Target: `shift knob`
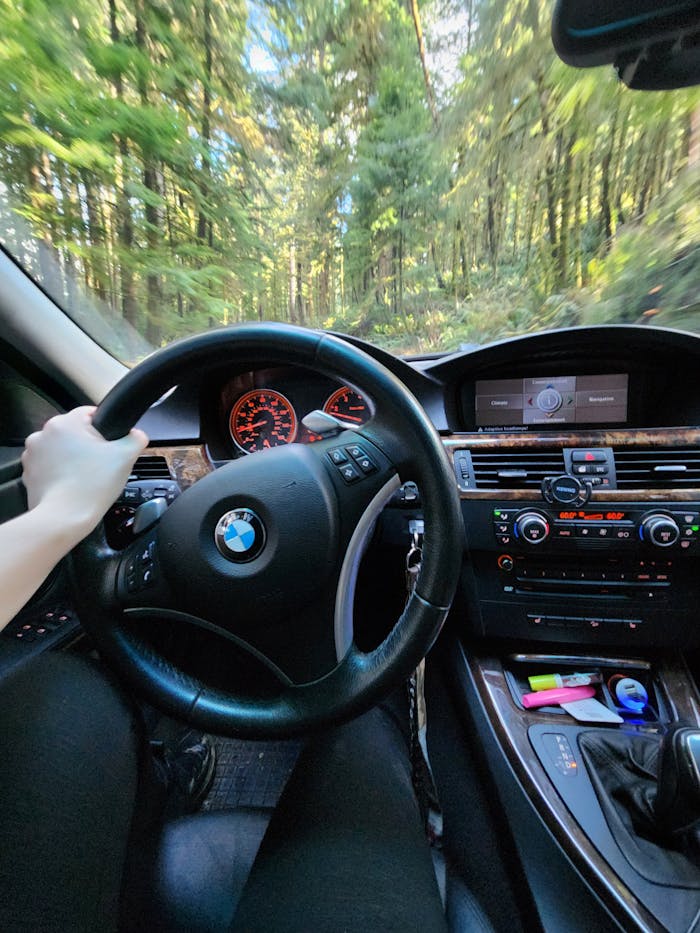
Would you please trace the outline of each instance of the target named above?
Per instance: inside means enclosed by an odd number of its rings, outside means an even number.
[[[654,807],[655,818],[660,830],[667,834],[677,833],[690,827],[700,819],[700,730],[682,725],[678,725],[671,728],[663,739],[659,760],[658,783]]]

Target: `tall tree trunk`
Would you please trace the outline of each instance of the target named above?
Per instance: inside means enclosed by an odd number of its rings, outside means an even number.
[[[456,224],[456,229],[459,246],[460,264],[462,283],[463,288],[461,297],[465,297],[471,291],[471,284],[470,275],[471,267],[467,255],[465,238],[463,233],[461,220],[459,217]]]
[[[433,122],[434,128],[437,128],[439,123],[439,117],[434,93],[427,64],[424,39],[422,29],[418,4],[418,0],[409,0],[416,36],[419,56],[423,73],[427,101]]]
[[[577,287],[582,287],[584,283],[582,248],[582,219],[581,215],[583,191],[583,167],[579,161],[579,167],[577,173],[577,184],[574,205],[575,255],[575,279]]]
[[[292,324],[297,322],[297,277],[296,248],[293,241],[290,247],[289,262],[289,299],[288,306],[289,320]]]
[[[305,323],[304,316],[303,287],[302,286],[303,279],[302,275],[303,271],[302,262],[297,255],[296,272],[297,286],[296,301],[297,322],[302,325]]]
[[[559,287],[566,287],[569,283],[569,243],[571,219],[573,172],[573,160],[572,149],[576,136],[572,134],[565,146],[565,151],[563,159],[563,175],[561,187],[560,220],[559,241],[557,254],[558,278]]]
[[[85,193],[85,204],[86,208],[92,272],[92,285],[100,301],[106,301],[107,295],[105,279],[104,232],[98,210],[97,201],[90,174],[87,170],[83,170],[81,174]]]
[[[438,288],[443,291],[445,290],[445,283],[437,256],[435,240],[433,237],[430,244],[431,257],[432,259]]]
[[[146,337],[155,347],[160,344],[162,333],[161,327],[162,295],[160,276],[153,268],[160,247],[162,232],[161,204],[162,200],[158,162],[147,148],[142,151],[143,169],[143,184],[148,194],[145,199],[144,210],[148,268],[146,276],[147,290],[147,308]],[[135,43],[144,56],[148,55],[148,41],[146,29],[145,14],[149,0],[140,0],[136,17]],[[141,69],[138,81],[141,102],[146,108],[149,103],[148,83]]]
[[[137,319],[137,306],[134,277],[131,265],[131,259],[134,243],[134,230],[128,194],[129,148],[126,136],[119,135],[117,141],[119,156],[117,167],[116,200],[117,224],[123,255],[116,254],[121,285],[121,295],[122,315],[127,322],[135,327]],[[116,0],[109,0],[110,37],[113,44],[119,43],[121,39],[117,18]],[[113,80],[113,91],[118,101],[123,101],[124,95],[122,71],[116,71]]]
[[[399,278],[398,293],[398,312],[404,314],[404,303],[403,299],[404,291],[403,270],[404,260],[404,245],[403,222],[403,206],[400,213],[401,219],[401,224],[399,232],[398,255],[398,274]]]
[[[605,236],[604,251],[608,251],[611,245],[613,230],[611,203],[611,168],[616,139],[616,133],[619,105],[613,113],[610,132],[610,142],[601,162],[601,177],[600,204],[602,223]]]
[[[555,266],[557,261],[558,241],[556,215],[556,169],[552,152],[548,151],[546,159],[544,183],[545,183],[547,216],[550,242],[550,254]],[[550,137],[550,123],[548,107],[548,94],[544,84],[544,76],[540,73],[537,77],[538,96],[540,107],[540,111],[543,134],[546,144]]]
[[[473,11],[474,4],[474,0],[468,0],[467,5],[467,36],[466,53],[469,54],[471,50],[472,32],[473,28],[474,10]]]
[[[213,242],[211,220],[207,219],[208,200],[211,194],[211,158],[210,147],[211,125],[211,88],[213,57],[212,44],[212,19],[211,0],[204,0],[202,12],[204,53],[205,57],[202,102],[201,137],[202,150],[202,170],[203,180],[201,186],[201,202],[197,224],[197,237],[202,244],[207,243],[211,249]],[[207,238],[207,227],[210,231]]]
[[[61,277],[61,269],[58,259],[58,254],[53,242],[50,224],[45,224],[41,227],[37,250],[38,256],[38,266],[37,271],[41,279],[41,283],[52,296],[59,298],[65,294],[65,289]],[[36,160],[31,153],[27,163],[27,178],[30,204],[39,216],[45,216],[50,211],[52,215],[55,209],[47,209],[47,194],[38,162],[38,153]]]

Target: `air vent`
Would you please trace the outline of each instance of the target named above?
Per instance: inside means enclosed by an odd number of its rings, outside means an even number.
[[[130,481],[141,480],[172,479],[165,457],[161,456],[143,456],[138,458],[130,477]]]
[[[507,452],[481,452],[472,450],[472,459],[477,488],[488,489],[537,489],[545,476],[559,475],[565,473],[564,457],[560,448],[555,450],[511,450]]]
[[[615,449],[614,453],[618,488],[693,488],[700,487],[700,448],[681,448],[655,447],[646,449]]]

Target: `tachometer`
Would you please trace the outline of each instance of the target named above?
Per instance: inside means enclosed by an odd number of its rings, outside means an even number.
[[[331,395],[325,403],[323,409],[326,413],[331,414],[343,420],[356,424],[363,424],[369,420],[370,412],[368,404],[362,395],[347,386],[343,386]]]
[[[239,398],[231,412],[229,423],[232,439],[243,452],[249,453],[292,442],[295,438],[297,431],[297,419],[291,403],[279,392],[267,389],[249,391]]]

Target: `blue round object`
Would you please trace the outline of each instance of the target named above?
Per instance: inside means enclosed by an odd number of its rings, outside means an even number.
[[[648,701],[648,694],[643,684],[632,678],[626,677],[619,680],[615,686],[615,692],[617,699],[621,706],[631,711],[638,713],[643,711],[647,705]]]

